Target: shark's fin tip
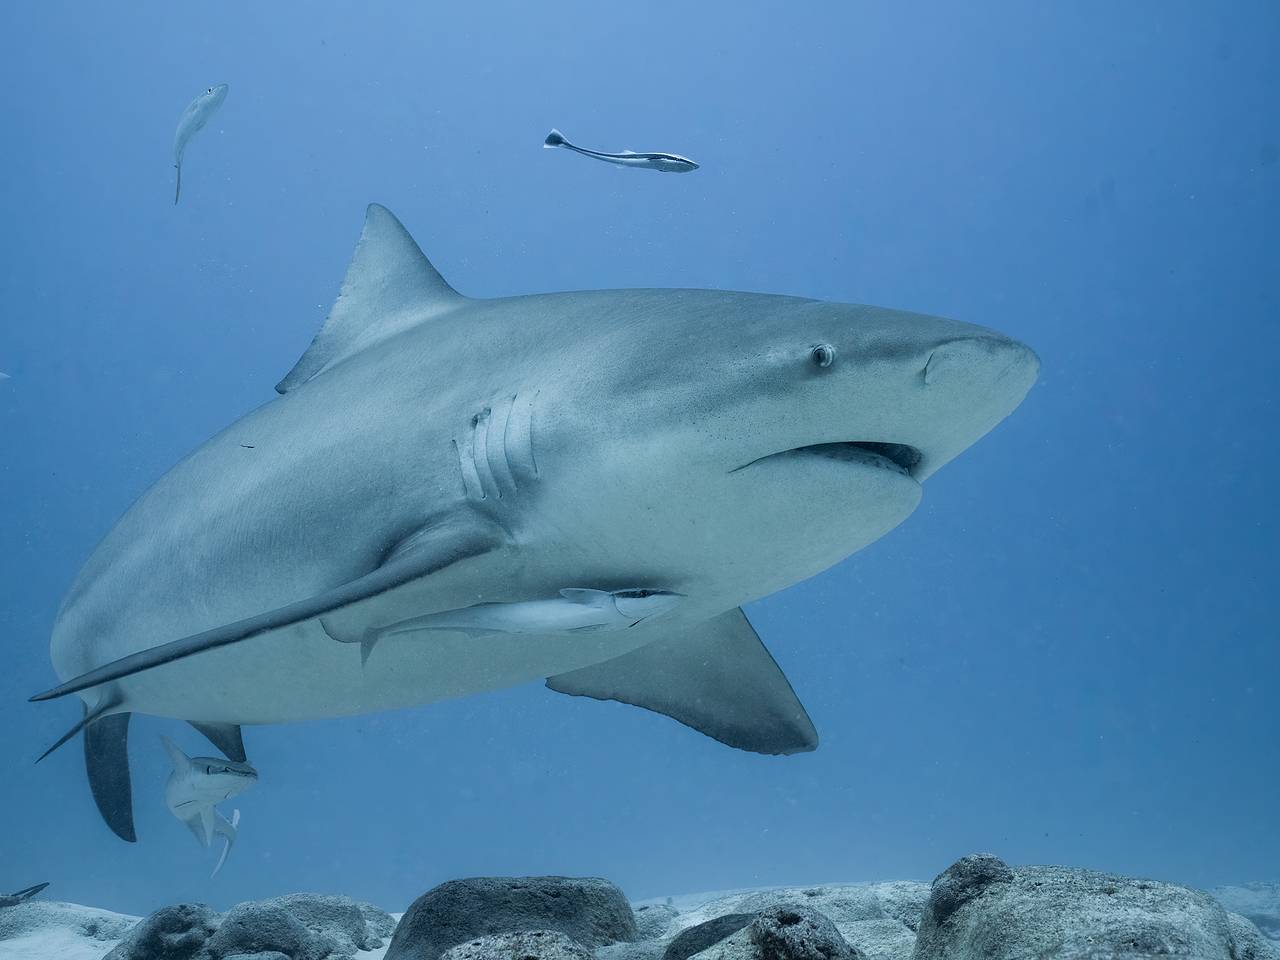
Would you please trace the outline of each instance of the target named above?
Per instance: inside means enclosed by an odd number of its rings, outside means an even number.
[[[338,363],[464,301],[436,270],[395,215],[380,203],[367,205],[364,225],[338,296],[324,324],[294,368],[275,386],[278,393],[286,393]]]

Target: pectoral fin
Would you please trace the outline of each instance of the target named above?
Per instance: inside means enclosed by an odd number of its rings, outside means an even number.
[[[174,772],[184,776],[190,769],[192,760],[175,744],[168,737],[161,735],[162,743],[173,765]]]
[[[207,804],[185,822],[200,843],[207,848],[212,844],[215,828],[215,816],[216,812],[211,804]]]
[[[502,543],[498,530],[469,514],[445,519],[415,533],[390,550],[384,563],[368,574],[317,595],[272,610],[126,656],[30,698],[33,702],[49,700],[116,680],[201,653],[242,642],[268,632],[334,612],[439,571],[459,561],[488,552]]]
[[[211,723],[196,721],[189,721],[190,725],[202,734],[229,759],[238,762],[247,762],[240,725],[226,723]]]
[[[547,687],[558,692],[626,703],[663,714],[734,748],[765,754],[789,754],[814,750],[818,742],[817,733],[791,686],[741,610],[735,609],[669,638],[611,660],[547,679]]]

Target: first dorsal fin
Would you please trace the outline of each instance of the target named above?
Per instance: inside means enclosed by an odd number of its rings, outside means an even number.
[[[364,227],[343,282],[341,291],[323,326],[304,355],[275,389],[283,395],[335,364],[422,321],[460,304],[464,299],[441,277],[397,218],[387,208],[375,203],[368,206]]]

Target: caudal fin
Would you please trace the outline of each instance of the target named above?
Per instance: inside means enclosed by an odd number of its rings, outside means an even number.
[[[176,183],[174,203],[176,206],[179,201],[181,186],[181,163],[175,164],[176,174]]]
[[[554,127],[544,140],[543,148],[554,148],[566,145],[568,142],[564,136]]]

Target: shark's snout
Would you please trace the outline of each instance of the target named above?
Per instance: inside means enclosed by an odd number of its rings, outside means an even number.
[[[1037,378],[1040,364],[1035,352],[1020,342],[993,332],[947,339],[930,348],[917,376],[921,385],[921,411],[927,414],[921,421],[923,455],[913,475],[923,480],[976,441],[1012,412],[1021,402]]]
[[[1023,395],[1035,380],[1039,369],[1039,360],[1033,350],[1018,341],[995,335],[951,340],[937,345],[930,353],[922,372],[925,384],[929,386],[944,386],[950,381],[964,379],[973,387],[980,389],[985,385],[995,388],[1007,386],[1016,390],[1021,387]]]

